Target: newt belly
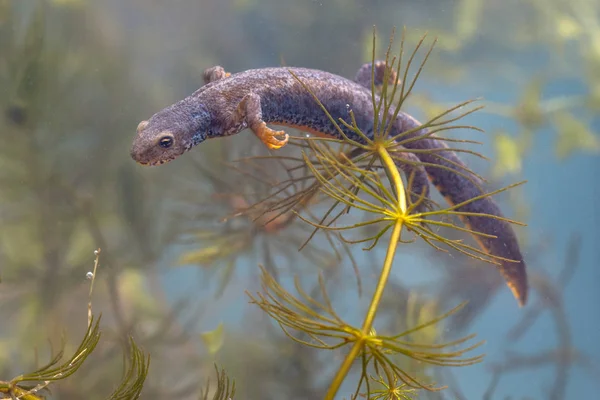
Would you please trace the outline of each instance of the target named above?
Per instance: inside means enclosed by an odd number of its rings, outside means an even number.
[[[323,71],[300,68],[262,68],[228,75],[221,67],[212,67],[205,72],[205,84],[193,94],[153,115],[149,120],[140,122],[130,155],[139,163],[146,165],[159,165],[174,159],[206,139],[234,135],[249,127],[270,149],[277,149],[286,145],[289,136],[284,132],[271,129],[266,124],[292,127],[318,136],[339,138],[340,134],[305,87],[309,87],[335,120],[343,119],[349,121],[352,110],[357,125],[366,136],[373,137],[374,119],[371,88],[371,63],[362,66],[354,81]],[[395,120],[391,121],[391,136],[414,130],[410,137],[424,136],[415,141],[404,142],[408,157],[415,157],[425,165],[412,170],[418,187],[428,190],[428,178],[452,206],[485,194],[480,189],[482,182],[474,175],[470,180],[456,173],[464,163],[445,143],[421,128],[419,122],[406,113],[400,112]],[[507,221],[481,216],[467,215],[460,219],[471,229],[494,237],[474,237],[483,251],[493,256],[505,259],[499,261],[498,268],[521,306],[527,302],[528,287],[526,268],[513,228]],[[503,218],[503,214],[494,200],[489,197],[483,197],[456,209],[465,213],[488,214]],[[376,84],[381,82],[385,65],[377,61],[375,74]],[[363,139],[347,127],[340,126],[346,136],[359,142]],[[410,153],[411,149],[426,150],[436,148],[435,152]],[[407,165],[399,165],[407,173]],[[296,74],[302,85],[290,72]]]

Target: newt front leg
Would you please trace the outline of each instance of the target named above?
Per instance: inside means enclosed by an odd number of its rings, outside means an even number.
[[[248,93],[239,104],[229,124],[232,131],[237,131],[238,127],[245,125],[249,127],[253,132],[269,149],[274,150],[280,149],[288,143],[289,135],[282,131],[278,131],[268,128],[262,118],[261,97],[254,93]],[[222,66],[215,66],[205,70],[203,74],[204,83],[207,84],[227,78],[231,75]]]
[[[253,132],[269,149],[274,150],[280,149],[288,143],[289,135],[283,131],[277,131],[269,128],[263,120],[262,117],[261,101],[260,96],[254,93],[248,93],[239,104],[234,118],[238,121],[245,121],[247,125]]]

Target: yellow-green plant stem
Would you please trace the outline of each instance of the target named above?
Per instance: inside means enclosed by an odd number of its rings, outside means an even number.
[[[398,207],[398,217],[394,225],[391,235],[383,267],[374,293],[361,330],[361,336],[355,341],[353,346],[341,365],[333,380],[326,395],[325,400],[333,400],[345,378],[350,370],[354,361],[359,355],[365,343],[369,336],[378,308],[380,302],[390,274],[397,247],[401,234],[403,222],[403,216],[406,211],[406,199],[404,187],[400,174],[392,158],[384,146],[378,146],[378,153],[397,195]]]

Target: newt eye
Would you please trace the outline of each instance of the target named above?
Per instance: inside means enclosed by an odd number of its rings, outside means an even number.
[[[163,136],[159,141],[159,146],[166,149],[171,147],[173,143],[173,138],[170,136]]]

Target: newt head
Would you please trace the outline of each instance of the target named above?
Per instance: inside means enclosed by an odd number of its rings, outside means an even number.
[[[130,151],[131,157],[139,164],[152,166],[161,165],[173,160],[192,148],[206,139],[208,127],[210,123],[210,115],[205,106],[195,103],[191,98],[187,98],[154,114],[150,119],[140,122],[137,127],[137,132]]]

